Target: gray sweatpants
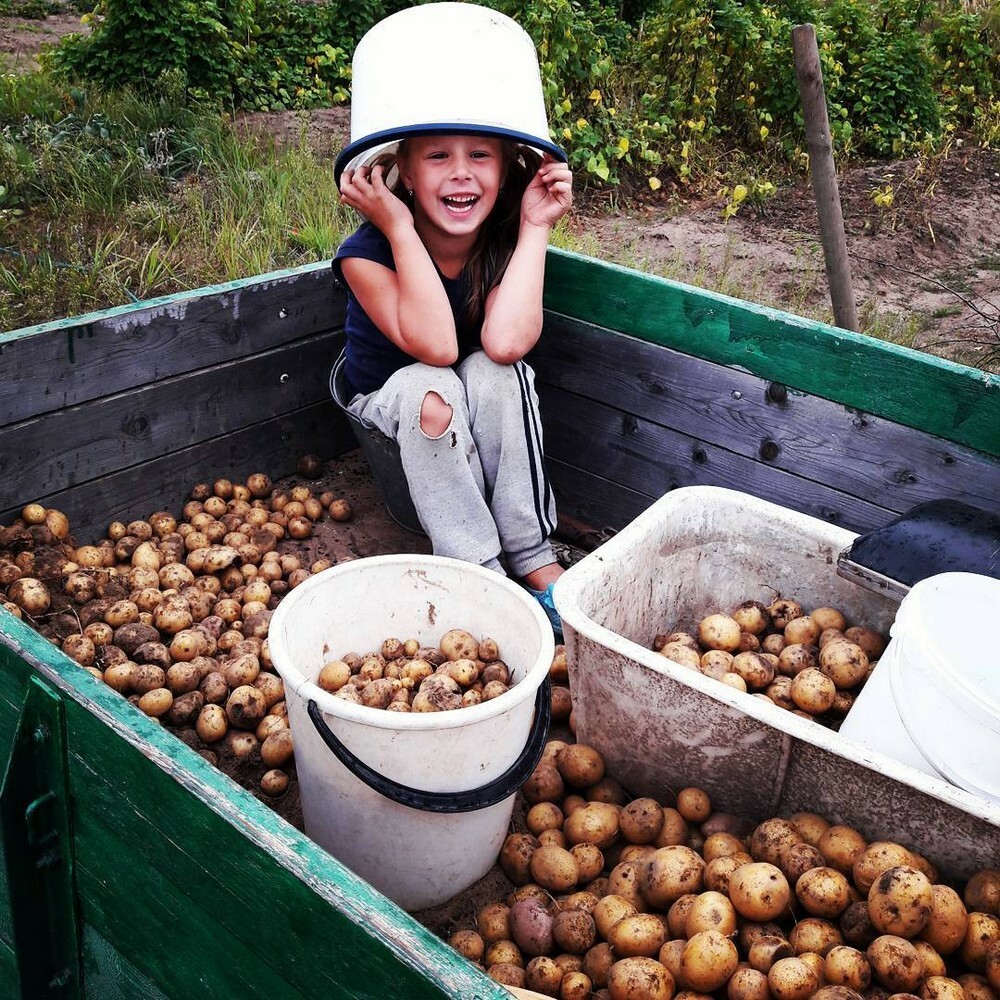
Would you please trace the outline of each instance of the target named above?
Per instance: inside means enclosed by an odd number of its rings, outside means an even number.
[[[503,572],[502,553],[512,576],[521,577],[556,560],[549,539],[556,522],[555,502],[544,467],[541,426],[532,370],[523,360],[511,365],[499,365],[479,350],[452,369],[416,363],[394,373],[378,391],[352,398],[350,411],[398,442],[403,466],[417,515],[433,546],[434,554],[461,559]],[[450,425],[442,435],[430,438],[420,427],[420,409],[427,392],[435,392],[453,409]]]

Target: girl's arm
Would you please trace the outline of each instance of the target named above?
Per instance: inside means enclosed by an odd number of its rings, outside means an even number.
[[[384,167],[376,166],[369,171],[364,168],[345,172],[341,182],[342,201],[356,209],[385,235],[391,246],[396,270],[362,258],[346,258],[341,261],[341,270],[358,302],[374,323],[391,342],[418,361],[437,366],[450,365],[458,359],[458,343],[454,317],[446,292],[429,253],[415,230],[411,213],[384,183]]]
[[[542,303],[545,257],[552,226],[567,213],[572,203],[572,175],[567,165],[547,156],[523,194],[517,244],[500,283],[487,298],[484,323],[481,337],[483,348],[491,359],[502,364],[510,364],[522,358],[536,344],[542,328]]]

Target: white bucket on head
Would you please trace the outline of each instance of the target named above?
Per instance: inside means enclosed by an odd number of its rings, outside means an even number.
[[[358,43],[352,61],[351,142],[336,159],[335,174],[338,184],[342,170],[369,163],[381,154],[393,151],[401,138],[445,132],[486,135],[511,139],[565,160],[565,154],[550,138],[536,52],[531,38],[515,21],[495,10],[472,3],[442,2],[407,8],[375,24]]]
[[[495,861],[507,832],[517,790],[530,774],[541,755],[549,722],[548,675],[554,650],[553,631],[541,607],[527,592],[505,577],[472,564],[436,556],[384,555],[340,564],[311,577],[284,597],[270,620],[269,646],[274,666],[284,682],[306,834],[404,909],[417,910],[443,903],[486,874]],[[321,666],[350,652],[378,651],[386,638],[414,639],[435,647],[445,632],[454,627],[495,639],[514,680],[509,692],[480,705],[435,713],[396,713],[347,702],[319,688],[316,682]]]
[[[939,776],[972,793],[1000,803],[1000,580],[971,573],[944,573],[916,582],[901,602],[885,652],[845,718],[839,733],[931,775]]]

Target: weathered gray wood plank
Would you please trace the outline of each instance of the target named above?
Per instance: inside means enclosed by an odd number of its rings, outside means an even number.
[[[713,485],[738,489],[858,532],[889,521],[893,512],[734,453],[710,443],[588,399],[543,384],[538,387],[543,416],[546,449],[550,456],[654,498],[682,485]]]
[[[0,362],[4,375],[0,390],[0,426],[216,364],[270,349],[343,324],[345,293],[335,288],[329,264],[319,264],[240,282],[234,282],[0,335]]]
[[[606,529],[619,530],[650,506],[657,498],[641,493],[552,457],[547,447],[546,466],[557,500],[558,514],[595,530]]]
[[[43,497],[27,495],[0,513],[0,523],[10,523],[26,502],[37,501],[66,513],[75,537],[81,543],[102,538],[110,522],[145,517],[157,510],[179,511],[194,484],[224,476],[239,481],[254,471],[263,471],[274,478],[290,474],[303,454],[314,453],[328,459],[357,446],[351,430],[332,399],[179,450],[156,459]]]
[[[0,428],[0,510],[25,502],[23,497],[45,496],[168,454],[174,450],[258,424],[264,414],[278,415],[329,399],[327,374],[343,344],[343,333],[328,332],[261,354],[181,375]]]
[[[775,469],[781,469],[898,513],[928,499],[951,498],[991,509],[1000,497],[1000,462],[970,448],[760,378],[743,371],[560,316],[549,315],[542,339],[531,358],[540,380],[585,397],[602,400],[641,419],[647,419]]]

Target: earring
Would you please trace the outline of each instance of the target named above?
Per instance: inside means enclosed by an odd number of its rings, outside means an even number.
[[[407,188],[406,191],[408,197],[411,198],[413,197],[413,189]]]

